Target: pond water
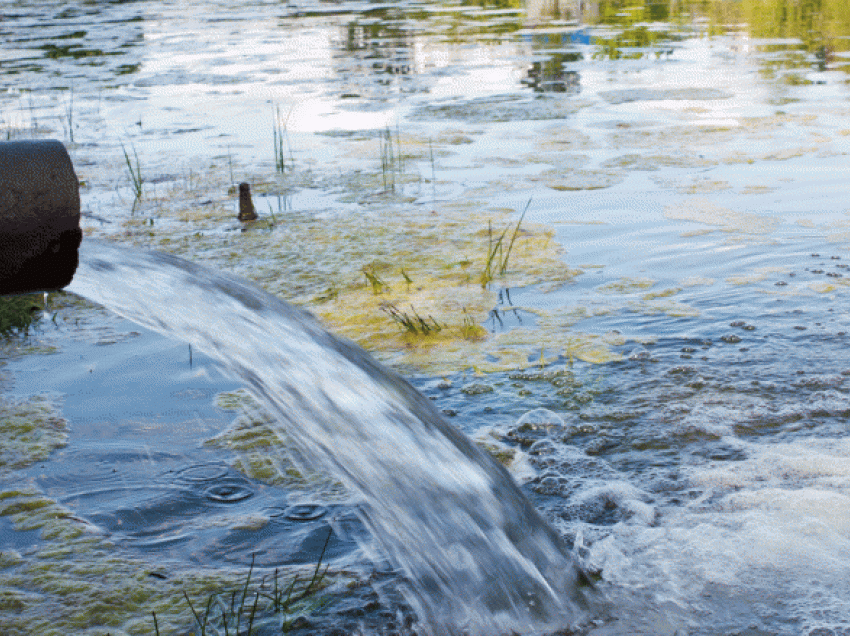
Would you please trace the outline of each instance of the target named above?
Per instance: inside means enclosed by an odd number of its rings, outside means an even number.
[[[850,481],[848,314],[850,215],[846,194],[850,115],[847,93],[850,17],[841,2],[652,2],[512,3],[206,2],[138,0],[134,2],[12,2],[1,9],[0,134],[5,138],[61,138],[81,179],[85,236],[173,253],[251,278],[269,291],[313,311],[331,331],[352,339],[407,376],[457,426],[506,461],[525,492],[613,599],[641,599],[666,625],[602,619],[591,633],[850,634]],[[326,550],[331,567],[382,592],[393,587],[388,565],[371,566],[368,538],[356,515],[358,500],[327,477],[297,477],[267,458],[281,446],[254,430],[269,417],[204,355],[64,296],[49,300],[49,313],[30,334],[4,343],[3,389],[8,403],[40,395],[51,404],[55,452],[3,463],[1,503],[25,495],[60,504],[87,541],[85,550],[68,529],[37,532],[33,514],[0,515],[0,608],[15,613],[15,635],[83,628],[152,634],[151,608],[176,629],[192,624],[188,609],[153,598],[112,607],[112,622],[65,599],[92,597],[91,579],[108,558],[126,582],[134,568],[243,573],[253,557],[260,568],[314,564],[331,524],[336,531]],[[406,623],[404,603],[379,605],[351,591],[354,609],[340,599],[310,614],[311,629],[390,633]],[[260,221],[238,228],[233,184],[251,181]],[[61,553],[81,573],[61,586],[49,576]]]

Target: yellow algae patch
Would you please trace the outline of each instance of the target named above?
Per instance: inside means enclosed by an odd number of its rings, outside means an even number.
[[[721,191],[731,189],[731,186],[728,181],[722,180],[717,180],[699,179],[688,185],[680,187],[679,191],[686,194],[690,194],[707,193]]]
[[[716,230],[710,229],[700,229],[698,230],[694,230],[682,232],[680,236],[684,238],[688,238],[708,235]]]
[[[828,242],[833,243],[843,243],[850,242],[850,231],[846,231],[844,232],[836,232],[828,234],[826,238]]]
[[[750,273],[727,277],[726,282],[736,285],[745,285],[763,281],[775,274],[786,274],[789,270],[784,267],[761,267]]]
[[[720,206],[705,198],[691,198],[674,205],[665,206],[664,213],[665,217],[672,220],[684,220],[716,226],[726,231],[738,232],[750,234],[760,234],[770,232],[777,224],[777,220],[755,214],[739,212]]]
[[[616,281],[607,283],[597,288],[597,291],[605,293],[611,293],[628,294],[651,288],[657,282],[653,280],[644,278],[636,278],[624,277]]]
[[[649,315],[662,313],[672,317],[697,317],[701,314],[698,310],[688,305],[669,300],[656,300],[652,301],[633,302],[629,304],[629,310]]]
[[[544,363],[552,362],[552,353],[594,363],[603,363],[619,359],[619,355],[612,351],[611,344],[599,336],[572,331],[571,326],[586,316],[586,312],[571,312],[563,311],[550,313],[537,311],[538,321],[534,328],[528,329],[519,328],[497,333],[489,333],[486,340],[448,340],[440,342],[429,349],[422,345],[403,351],[381,351],[376,354],[385,362],[397,365],[410,365],[427,373],[439,373],[446,369],[457,370],[471,369],[482,374],[509,370],[530,368],[540,364],[542,350]]]
[[[631,153],[612,158],[602,163],[602,167],[609,168],[619,168],[640,171],[655,171],[667,167],[685,168],[696,167],[703,167],[715,165],[716,161],[693,155],[676,154],[654,155],[644,155]]]
[[[795,148],[782,149],[761,155],[761,159],[767,161],[785,161],[794,158],[800,157],[810,153],[818,152],[820,149],[816,147],[799,147]]]
[[[821,294],[826,293],[832,292],[836,290],[836,286],[830,283],[819,281],[815,281],[817,282],[812,282],[807,285],[809,289]]]
[[[541,181],[548,187],[557,191],[570,191],[604,189],[622,182],[625,177],[625,173],[618,170],[578,169],[572,170],[568,169],[556,169],[545,171],[530,180],[535,181]]]
[[[16,401],[5,398],[0,399],[0,469],[21,468],[46,459],[53,450],[65,446],[68,440],[68,423],[45,397],[36,396],[25,400]]]
[[[581,271],[567,266],[553,228],[524,221],[517,228],[521,210],[490,209],[485,199],[465,195],[450,203],[414,205],[398,195],[374,192],[376,174],[342,174],[332,183],[312,184],[323,189],[335,188],[362,204],[356,209],[289,210],[278,213],[276,222],[266,217],[251,225],[236,226],[232,200],[221,203],[219,194],[206,193],[215,203],[204,207],[191,202],[185,207],[206,208],[186,221],[99,228],[100,236],[142,247],[153,247],[251,279],[267,291],[312,311],[329,330],[355,341],[388,362],[413,370],[444,373],[466,368],[497,369],[524,368],[543,342],[564,337],[565,326],[552,333],[543,333],[539,324],[531,329],[518,328],[509,332],[529,332],[519,336],[489,333],[483,326],[497,301],[493,288],[535,286],[541,294],[570,283]],[[239,457],[239,468],[274,480],[273,469],[255,456]],[[188,219],[179,205],[161,209],[160,213]],[[213,212],[216,205],[230,206],[227,217]],[[565,325],[574,320],[565,307]]]
[[[570,360],[577,359],[594,364],[601,364],[621,360],[622,356],[612,351],[610,346],[601,336],[581,334],[570,338],[569,337],[563,352]]]
[[[543,140],[539,143],[538,148],[544,151],[571,151],[592,149],[598,147],[597,143],[592,141],[587,134],[569,126],[557,125],[553,125],[542,129],[540,137]]]
[[[652,292],[645,294],[642,298],[645,300],[651,300],[659,298],[664,298],[672,296],[682,291],[682,288],[668,288],[660,291]]]
[[[693,276],[684,279],[680,281],[681,285],[685,287],[702,286],[709,286],[714,284],[716,280],[705,277]]]
[[[753,184],[745,187],[741,190],[741,194],[762,194],[771,192],[775,190],[775,188],[763,185],[757,185]]]

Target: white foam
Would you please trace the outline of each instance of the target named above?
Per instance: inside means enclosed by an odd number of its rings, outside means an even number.
[[[609,536],[589,548],[589,565],[601,569],[604,578],[616,584],[651,590],[659,601],[669,601],[712,616],[730,616],[728,599],[733,597],[764,624],[777,620],[777,608],[797,625],[780,628],[807,635],[817,628],[839,633],[850,629],[850,439],[814,439],[775,444],[758,444],[737,440],[749,457],[741,462],[718,462],[692,469],[688,478],[694,486],[704,489],[704,495],[688,506],[663,511],[655,527],[619,523]],[[721,588],[724,602],[709,600]]]

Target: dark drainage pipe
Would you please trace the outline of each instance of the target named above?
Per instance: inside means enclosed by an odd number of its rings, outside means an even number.
[[[59,290],[70,283],[78,265],[78,249],[81,242],[79,184],[68,153],[61,142],[53,140],[0,141],[0,295]]]

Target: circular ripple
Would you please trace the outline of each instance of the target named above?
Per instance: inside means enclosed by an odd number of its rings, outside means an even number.
[[[199,464],[188,466],[177,471],[177,476],[188,481],[199,482],[210,481],[218,479],[225,476],[229,471],[226,465],[215,463],[208,464]]]
[[[231,484],[221,484],[212,486],[205,491],[205,496],[209,499],[213,501],[225,503],[234,503],[245,500],[254,494],[250,488],[243,484],[229,483]]]
[[[299,504],[288,507],[282,514],[289,520],[298,521],[310,521],[323,517],[327,512],[327,508],[318,504]]]

